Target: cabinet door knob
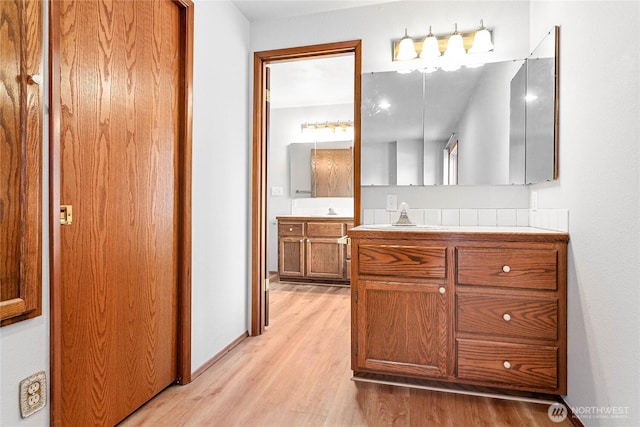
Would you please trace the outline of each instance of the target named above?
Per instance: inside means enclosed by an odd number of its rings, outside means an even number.
[[[505,369],[510,369],[511,367],[511,365],[509,361],[505,361],[504,360],[503,365]]]
[[[504,315],[502,316],[505,321],[509,322],[511,319],[511,317],[509,313],[504,313],[506,314],[502,314]]]
[[[33,74],[28,77],[28,82],[32,84],[40,85],[43,83],[43,79],[41,75],[37,74]]]
[[[289,231],[292,232],[293,230],[292,226],[291,228],[290,226]]]
[[[439,293],[441,294],[445,294],[446,290],[445,287],[440,287],[439,289]]]
[[[502,268],[503,272],[507,273],[511,272],[509,271],[511,270],[509,265],[504,265]]]

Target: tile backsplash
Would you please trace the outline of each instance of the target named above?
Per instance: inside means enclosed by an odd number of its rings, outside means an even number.
[[[568,209],[515,209],[511,208],[503,209],[449,209],[409,209],[408,215],[411,221],[420,225],[467,226],[527,227],[528,226],[564,232],[569,232],[569,214]],[[399,216],[399,211],[387,211],[383,209],[364,209],[363,224],[388,224],[397,221]]]

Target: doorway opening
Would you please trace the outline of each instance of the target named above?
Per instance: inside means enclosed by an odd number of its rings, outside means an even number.
[[[352,98],[353,116],[353,185],[352,189],[354,225],[358,225],[360,208],[360,80],[361,70],[361,40],[259,52],[254,53],[253,165],[252,222],[252,308],[251,335],[258,335],[263,333],[268,320],[268,280],[273,267],[269,262],[267,254],[270,250],[268,231],[273,222],[269,215],[267,204],[270,192],[268,190],[267,158],[269,154],[269,131],[270,99],[269,89],[270,77],[270,67],[276,67],[280,64],[312,59],[323,59],[348,55],[353,59],[353,93]],[[282,187],[276,185],[274,190],[277,195]]]

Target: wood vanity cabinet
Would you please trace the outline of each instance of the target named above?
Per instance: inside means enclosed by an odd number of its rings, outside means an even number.
[[[346,235],[347,231],[353,227],[353,222],[351,218],[339,217],[278,217],[278,269],[279,277],[284,280],[303,281],[311,281],[348,282],[350,278],[350,252],[345,243],[341,242],[340,238]]]
[[[538,231],[526,227],[520,232],[438,231],[399,231],[356,228],[350,232],[352,248],[352,368],[356,376],[374,374],[548,394],[566,394],[566,255],[568,234]]]

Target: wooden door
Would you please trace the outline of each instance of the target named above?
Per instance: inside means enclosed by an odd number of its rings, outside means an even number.
[[[412,377],[443,378],[447,377],[447,364],[449,325],[448,321],[447,298],[442,286],[435,284],[415,283],[383,282],[359,280],[356,288],[359,294],[356,321],[358,342],[355,370],[361,370]]]
[[[179,336],[179,316],[184,319],[184,289],[190,254],[183,241],[189,239],[188,217],[189,97],[188,92],[190,49],[186,34],[192,15],[185,19],[185,5],[168,0],[134,1],[52,1],[52,34],[52,205],[73,205],[73,222],[68,226],[53,222],[52,349],[52,422],[57,425],[114,425],[163,389],[180,378],[178,340],[188,340],[183,331]]]

